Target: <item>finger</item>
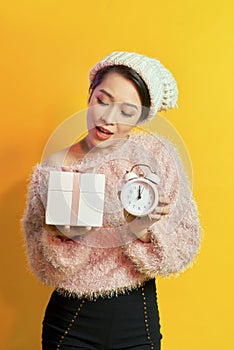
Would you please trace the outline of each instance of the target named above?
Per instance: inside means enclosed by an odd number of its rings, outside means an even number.
[[[62,233],[68,237],[72,238],[78,236],[76,237],[89,233],[92,229],[94,227],[90,226],[74,226],[66,225],[62,227]]]
[[[170,204],[170,202],[171,202],[169,197],[167,195],[165,198],[164,196],[164,200],[163,204]]]
[[[159,204],[169,204],[170,202],[170,198],[167,196],[165,196],[162,190],[159,190]]]
[[[150,213],[148,216],[150,220],[159,221],[161,218],[161,214],[155,213]]]
[[[60,233],[61,234],[67,237],[71,237],[72,231],[72,227],[69,225],[57,225],[57,229]]]
[[[66,172],[70,172],[71,170],[69,166],[65,166],[65,165],[61,167],[62,171]]]
[[[49,225],[45,224],[44,227],[47,232],[53,237],[57,237],[59,235],[60,231],[55,225]]]
[[[52,238],[53,237],[60,238],[62,240],[66,240],[68,239],[66,235],[65,236],[63,231],[62,233],[61,226],[57,227],[59,226],[49,225],[45,225],[45,229],[48,231]]]
[[[124,209],[124,216],[127,223],[128,221],[128,223],[134,220],[136,217],[131,214]]]
[[[169,205],[166,205],[162,206],[159,207],[159,206],[153,211],[158,214],[165,215],[169,213]]]

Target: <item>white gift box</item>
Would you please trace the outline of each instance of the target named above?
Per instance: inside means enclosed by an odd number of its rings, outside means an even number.
[[[50,171],[47,200],[46,215],[46,224],[78,226],[89,226],[98,227],[102,226],[103,219],[105,180],[105,175],[101,174],[55,171]]]

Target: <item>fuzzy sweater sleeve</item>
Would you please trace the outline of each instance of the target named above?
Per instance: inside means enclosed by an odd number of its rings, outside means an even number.
[[[153,224],[150,228],[152,232],[150,243],[144,243],[137,239],[133,242],[124,248],[124,252],[134,264],[137,270],[151,277],[158,275],[166,276],[184,271],[192,262],[198,251],[200,243],[200,228],[197,207],[192,195],[189,184],[184,171],[181,160],[176,149],[168,141],[162,140],[155,146],[149,145],[151,151],[155,152],[155,157],[157,157],[157,164],[160,168],[160,172],[164,183],[163,188],[164,192],[170,199],[170,213],[157,222]]]
[[[76,241],[62,241],[57,237],[52,238],[48,232],[44,228],[46,198],[49,170],[40,166],[36,166],[32,175],[28,190],[28,194],[26,208],[22,220],[22,224],[25,238],[27,255],[29,264],[32,271],[43,283],[50,285],[56,285],[57,281],[66,280],[68,273],[73,274],[85,264],[89,258],[89,248]]]

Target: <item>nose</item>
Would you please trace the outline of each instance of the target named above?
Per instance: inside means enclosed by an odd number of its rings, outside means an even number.
[[[106,124],[110,124],[112,125],[116,122],[117,110],[117,109],[114,103],[111,103],[113,104],[109,104],[111,105],[106,109],[101,118]]]

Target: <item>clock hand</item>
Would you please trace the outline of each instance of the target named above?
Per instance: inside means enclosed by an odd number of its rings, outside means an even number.
[[[138,195],[137,200],[141,199],[141,191],[140,186],[139,184],[138,191]]]

